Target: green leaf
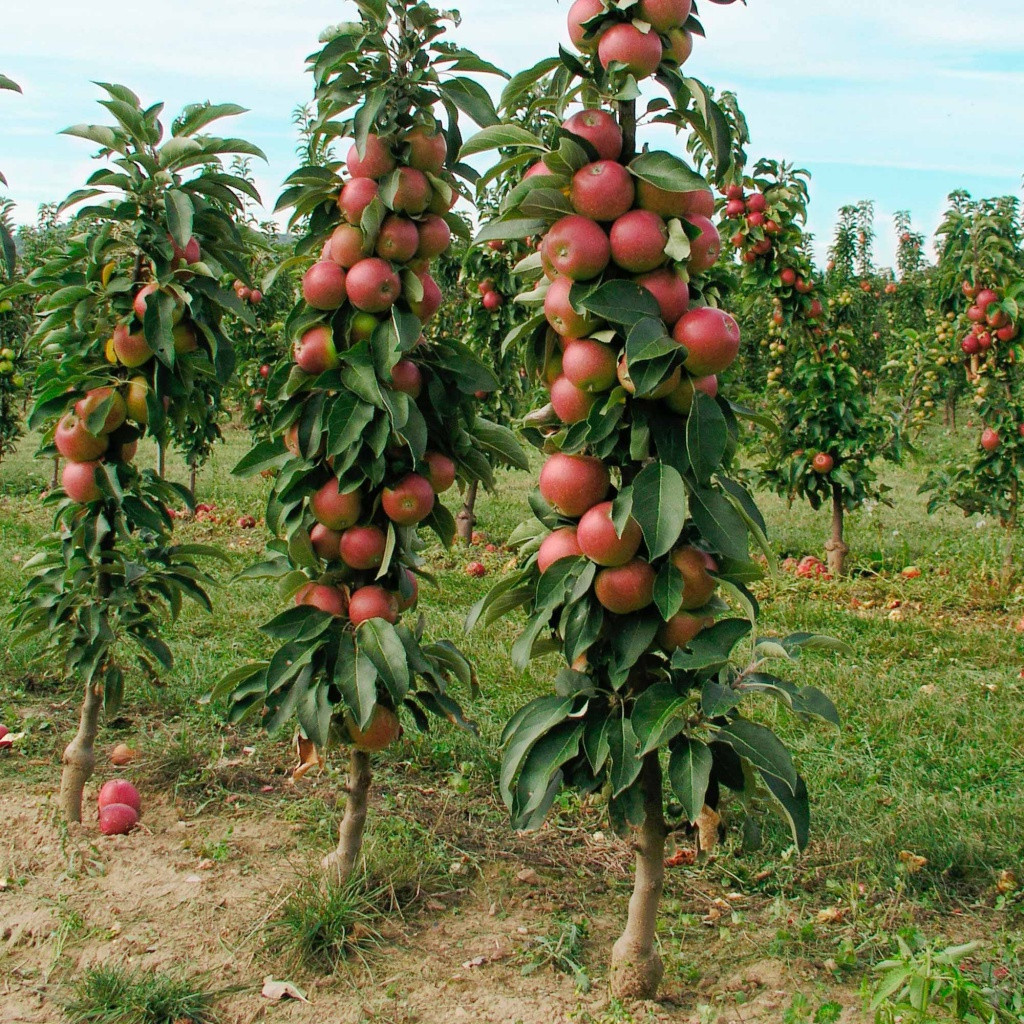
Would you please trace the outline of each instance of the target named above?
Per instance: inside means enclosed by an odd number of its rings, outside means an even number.
[[[660,567],[655,581],[654,594],[654,601],[662,617],[666,622],[676,614],[681,608],[684,595],[684,580],[682,575],[671,561],[666,561]]]
[[[377,703],[376,684],[378,676],[377,669],[367,655],[356,651],[354,639],[346,635],[341,641],[334,669],[333,682],[340,691],[359,728],[363,729],[368,725],[372,717]]]
[[[673,743],[669,762],[668,773],[672,791],[682,807],[687,820],[691,823],[696,823],[705,804],[713,763],[711,751],[703,742],[681,735]]]
[[[548,229],[548,220],[536,218],[530,219],[522,218],[491,220],[479,231],[473,241],[474,246],[489,240],[518,240],[542,233]]]
[[[792,788],[767,771],[760,771],[760,776],[789,824],[795,844],[800,852],[805,849],[809,840],[810,818],[809,800],[806,785],[802,777],[797,774],[795,784]]]
[[[477,447],[493,460],[524,471],[529,469],[529,460],[523,447],[513,432],[508,428],[478,416],[469,430],[477,443]]]
[[[707,181],[677,156],[663,151],[651,151],[638,155],[628,166],[633,175],[663,190],[678,193],[710,189]]]
[[[641,756],[664,746],[686,727],[688,709],[692,704],[686,697],[680,696],[675,687],[669,683],[657,683],[647,689],[637,698],[630,716],[633,729],[640,745]]]
[[[745,619],[732,618],[720,620],[710,627],[701,631],[691,642],[688,649],[676,649],[671,662],[673,669],[692,672],[719,667],[729,662],[733,650],[740,641],[751,632],[751,623]]]
[[[728,444],[728,427],[724,416],[716,401],[695,388],[691,407],[686,426],[686,439],[688,456],[695,476],[700,484],[709,484],[715,471],[722,463]]]
[[[440,88],[443,95],[481,127],[498,126],[499,119],[491,99],[485,88],[473,80],[463,77],[455,77],[442,82]]]
[[[384,683],[396,706],[405,698],[410,686],[410,675],[406,652],[395,626],[383,619],[373,618],[360,624],[356,632],[358,649],[369,658],[377,670],[379,677]]]
[[[584,730],[583,722],[564,722],[540,737],[530,750],[522,764],[511,807],[512,826],[517,829],[535,829],[539,827],[552,803],[562,780],[561,766],[578,756]]]
[[[778,738],[770,729],[742,718],[738,718],[719,728],[715,738],[729,745],[740,756],[760,771],[778,779],[787,786],[790,793],[795,795],[799,778],[794,767],[789,753]]]
[[[180,137],[189,136],[194,134],[211,123],[222,118],[240,115],[248,112],[247,108],[231,103],[214,104],[204,103],[186,107],[173,130],[173,135]]]
[[[659,558],[670,550],[678,540],[686,521],[687,511],[686,489],[682,477],[675,469],[661,462],[653,462],[645,466],[633,481],[633,516],[640,526],[651,559]]]
[[[573,707],[573,699],[548,696],[533,700],[520,710],[506,725],[499,743],[504,748],[499,783],[500,791],[506,806],[511,809],[513,800],[511,784],[525,757],[536,741],[568,717]]]
[[[615,797],[627,790],[638,779],[643,763],[638,751],[639,745],[630,718],[617,716],[610,720],[607,735],[609,747],[611,795]]]
[[[697,487],[690,491],[690,513],[699,532],[712,549],[718,550],[727,557],[746,561],[749,555],[747,524],[730,501],[718,491],[707,487]]]
[[[703,683],[701,691],[701,709],[705,716],[712,718],[723,716],[737,706],[741,699],[741,694],[731,686],[721,684],[710,678]]]
[[[172,188],[165,193],[166,213],[166,219],[169,232],[179,247],[184,248],[193,237],[193,225],[194,209],[192,201],[186,193]]]
[[[647,290],[632,282],[623,280],[612,280],[601,285],[581,300],[583,308],[612,323],[627,325],[632,325],[645,318],[660,320],[660,309],[653,295]]]
[[[243,477],[252,476],[265,470],[278,468],[291,458],[290,453],[282,448],[277,441],[264,440],[257,443],[235,466],[232,470],[232,475]]]
[[[547,188],[536,188],[531,190],[519,205],[519,211],[527,217],[539,218],[551,223],[573,213],[573,208],[567,197],[560,190]]]
[[[496,124],[484,128],[466,141],[459,154],[459,159],[462,160],[470,156],[491,150],[501,148],[522,146],[546,152],[548,148],[542,140],[530,131],[515,125],[505,124]]]

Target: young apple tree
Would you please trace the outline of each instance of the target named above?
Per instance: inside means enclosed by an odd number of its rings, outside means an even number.
[[[700,135],[715,156],[718,181],[731,169],[728,122],[705,86],[680,71],[699,24],[689,2],[622,4],[578,0],[569,11],[569,33],[582,56],[562,51],[555,77],[564,110],[580,102],[554,146],[514,124],[486,128],[465,145],[463,155],[517,145],[530,169],[477,241],[544,236],[540,250],[519,264],[528,289],[518,298],[536,311],[519,334],[561,368],[550,380],[550,408],[530,421],[528,435],[547,456],[531,504],[535,518],[515,532],[522,564],[470,611],[469,628],[521,607],[529,618],[511,653],[517,667],[553,652],[565,659],[552,694],[529,702],[506,724],[500,788],[516,828],[539,828],[562,786],[605,797],[613,826],[632,835],[636,858],[635,885],[625,930],[612,949],[611,991],[619,998],[654,998],[663,972],[655,935],[667,837],[701,820],[706,843],[714,840],[724,788],[734,791],[752,823],[763,800],[782,810],[800,847],[808,840],[808,790],[778,737],[740,710],[749,694],[772,695],[798,714],[836,720],[834,706],[817,690],[798,687],[772,674],[768,663],[824,641],[805,633],[777,640],[758,635],[758,604],[745,585],[761,575],[748,550],[751,536],[767,551],[764,520],[734,471],[739,409],[719,391],[719,378],[737,358],[741,339],[716,267],[720,249],[713,196],[705,179],[672,153],[637,146],[639,82],[654,76],[671,98],[652,100],[642,115]]]
[[[950,502],[969,514],[987,514],[999,520],[1006,532],[1001,584],[1006,590],[1012,582],[1024,473],[1024,374],[1021,369],[1020,325],[1024,315],[1021,304],[1024,299],[1024,236],[1018,200],[1011,196],[975,201],[956,193],[938,233],[940,280],[952,274],[960,283],[956,325],[961,355],[959,360],[982,425],[974,452],[951,467],[932,470],[923,488],[932,492],[929,510]]]
[[[274,439],[258,444],[235,471],[278,470],[267,509],[267,524],[280,538],[270,544],[271,559],[248,574],[278,579],[282,597],[294,603],[263,628],[278,648],[270,659],[241,667],[223,680],[216,693],[230,696],[230,717],[260,716],[271,733],[297,717],[301,771],[320,761],[320,751],[336,741],[350,748],[348,795],[337,850],[323,860],[328,876],[343,882],[358,867],[371,780],[370,753],[382,751],[400,737],[400,712],[425,731],[431,714],[468,729],[459,704],[448,690],[452,679],[473,691],[475,676],[465,657],[448,641],[427,640],[423,618],[416,620],[419,527],[431,528],[446,546],[454,539],[455,521],[438,497],[458,480],[491,485],[493,460],[527,466],[512,432],[478,415],[475,393],[496,389],[498,380],[456,338],[423,339],[424,326],[435,316],[443,298],[429,268],[466,224],[450,212],[458,193],[457,177],[474,173],[458,163],[460,110],[480,124],[493,124],[497,116],[484,88],[460,71],[494,73],[498,69],[442,38],[442,24],[455,17],[407,0],[360,0],[360,21],[331,28],[310,60],[318,108],[315,130],[325,139],[350,139],[345,164],[304,166],[289,177],[278,207],[293,209],[292,223],[306,225],[289,265],[303,268],[302,299],[286,321],[294,361],[274,367],[270,381]]]
[[[94,767],[94,745],[101,708],[110,716],[121,703],[130,648],[144,674],[152,679],[171,669],[171,652],[160,635],[165,617],[176,618],[186,597],[208,608],[207,578],[195,559],[216,552],[197,545],[173,545],[168,502],[188,501],[187,491],[133,465],[138,440],[145,435],[163,438],[169,424],[204,415],[189,399],[202,379],[225,383],[233,368],[232,345],[220,326],[224,311],[238,305],[233,293],[218,284],[220,276],[239,272],[243,246],[232,216],[243,185],[220,167],[223,155],[260,152],[243,140],[211,136],[203,130],[218,118],[243,112],[233,105],[187,107],[167,138],[160,118],[162,103],[147,107],[125,86],[103,84],[109,98],[100,102],[116,119],[115,125],[77,125],[64,132],[96,143],[105,162],[63,205],[81,204],[65,251],[51,257],[30,275],[25,286],[38,293],[38,325],[29,343],[43,351],[29,426],[51,424],[41,453],[57,452],[66,460],[61,487],[46,499],[54,508],[56,531],[31,563],[32,575],[12,616],[22,636],[39,637],[43,656],[59,657],[66,673],[76,678],[85,690],[78,733],[64,751],[60,802],[68,821],[80,821],[83,788]]]
[[[878,455],[899,455],[891,419],[873,412],[862,376],[851,357],[858,343],[849,329],[830,322],[806,247],[802,225],[806,223],[809,174],[765,159],[755,166],[753,176],[727,186],[724,230],[739,252],[747,290],[770,290],[774,296],[773,323],[776,333],[768,352],[779,361],[768,373],[769,384],[775,388],[774,417],[777,429],[761,435],[763,477],[773,489],[791,501],[802,497],[815,509],[830,502],[833,527],[826,548],[829,572],[842,574],[848,549],[844,539],[845,513],[885,493],[872,464]]]

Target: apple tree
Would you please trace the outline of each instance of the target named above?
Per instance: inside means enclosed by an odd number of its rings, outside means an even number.
[[[1010,196],[973,202],[957,196],[939,229],[940,273],[955,272],[960,284],[956,325],[961,353],[959,361],[982,425],[974,450],[953,466],[934,469],[923,487],[932,493],[929,510],[952,503],[968,514],[986,514],[998,520],[1006,530],[1002,582],[1007,589],[1012,581],[1024,474],[1024,375],[1021,370],[1020,326],[1024,299],[1024,233],[1018,200]]]
[[[625,930],[612,949],[611,989],[618,998],[654,998],[663,972],[655,934],[667,837],[703,821],[703,835],[714,838],[725,789],[735,793],[754,830],[758,809],[768,802],[785,814],[799,847],[808,840],[808,790],[779,738],[745,714],[748,694],[771,694],[799,715],[835,719],[834,707],[822,693],[781,680],[768,666],[824,641],[805,633],[771,640],[757,630],[758,606],[746,585],[761,574],[748,549],[752,538],[767,551],[764,520],[735,471],[739,410],[718,387],[741,347],[738,327],[725,308],[728,296],[714,268],[721,250],[713,196],[705,179],[676,154],[637,145],[637,122],[649,116],[701,137],[714,155],[718,182],[732,170],[728,122],[705,86],[680,70],[700,25],[690,1],[641,0],[635,5],[578,0],[569,11],[569,33],[581,55],[560,50],[563,114],[578,104],[553,146],[516,124],[486,128],[467,142],[463,155],[517,145],[530,170],[478,236],[478,242],[543,235],[542,247],[519,266],[526,288],[517,299],[536,311],[520,331],[538,351],[560,356],[561,371],[550,382],[550,410],[531,420],[527,435],[547,457],[530,504],[535,517],[516,530],[522,563],[471,610],[467,626],[484,625],[515,608],[526,610],[526,626],[511,650],[517,668],[550,653],[565,659],[551,693],[517,710],[504,729],[501,792],[516,828],[539,828],[562,787],[604,798],[613,827],[634,837],[635,885]],[[640,83],[653,77],[669,95],[642,106]]]
[[[161,636],[165,618],[176,618],[186,597],[208,608],[207,577],[196,560],[215,551],[197,545],[174,545],[168,503],[188,500],[187,491],[132,463],[141,436],[163,437],[169,425],[199,414],[190,398],[200,378],[226,382],[233,368],[233,348],[221,325],[224,312],[237,306],[236,297],[217,283],[222,274],[239,270],[244,248],[231,215],[242,186],[230,174],[215,169],[227,154],[259,151],[243,140],[212,136],[203,130],[215,120],[243,110],[233,105],[187,107],[165,138],[161,103],[145,107],[130,89],[105,83],[102,104],[115,118],[115,125],[77,125],[64,132],[99,145],[103,164],[63,206],[81,205],[65,250],[54,254],[30,274],[25,284],[38,294],[38,324],[30,343],[43,353],[29,426],[49,426],[41,454],[59,453],[66,461],[60,486],[46,501],[54,508],[56,530],[29,565],[33,572],[12,615],[21,635],[39,638],[42,657],[59,658],[65,672],[85,688],[79,730],[64,752],[60,803],[66,819],[80,822],[83,788],[92,771],[100,711],[115,713],[121,702],[132,653],[144,675],[153,679],[172,668],[171,652]]]
[[[21,434],[21,422],[17,408],[19,392],[24,385],[24,379],[15,363],[18,354],[12,346],[18,343],[7,327],[9,313],[14,313],[14,303],[0,290],[0,459],[13,448],[14,443]],[[11,281],[14,277],[16,261],[16,251],[10,215],[12,204],[6,200],[0,200],[0,284]],[[6,75],[0,74],[0,90],[21,92],[20,86]],[[5,176],[0,171],[0,185],[8,185]]]
[[[834,574],[842,573],[848,550],[844,538],[845,513],[885,493],[872,464],[879,454],[899,455],[896,436],[891,418],[875,413],[856,361],[857,341],[850,328],[829,320],[820,285],[815,281],[802,227],[806,222],[809,174],[764,159],[755,166],[753,176],[728,187],[723,230],[738,249],[747,288],[770,290],[774,297],[773,321],[777,332],[768,352],[780,360],[768,373],[768,384],[773,387],[775,430],[761,434],[762,476],[771,488],[789,500],[806,499],[815,510],[825,503],[832,508],[832,530],[826,546],[828,569]]]
[[[318,111],[314,130],[325,139],[349,139],[345,163],[307,164],[289,177],[277,208],[292,210],[292,224],[305,226],[287,266],[302,270],[302,300],[290,313],[285,328],[294,358],[273,368],[268,389],[275,414],[272,439],[256,445],[235,470],[241,473],[277,469],[265,519],[276,535],[266,561],[248,575],[277,579],[281,596],[293,605],[263,627],[277,648],[268,660],[243,666],[225,677],[214,695],[230,696],[230,720],[257,716],[271,733],[296,717],[303,766],[318,764],[323,749],[337,742],[350,748],[347,799],[336,851],[323,860],[328,876],[343,882],[358,866],[372,777],[370,755],[388,748],[400,735],[400,713],[424,731],[433,716],[470,729],[450,684],[472,692],[477,684],[470,663],[449,641],[428,639],[423,618],[415,618],[419,578],[425,577],[417,529],[428,528],[450,546],[456,522],[438,497],[458,480],[491,485],[494,460],[527,466],[512,432],[480,416],[475,393],[494,390],[499,382],[457,338],[424,338],[424,329],[438,311],[443,296],[429,269],[466,223],[449,211],[473,170],[459,163],[459,111],[485,126],[497,118],[484,87],[463,73],[497,73],[497,69],[442,37],[444,23],[458,18],[406,0],[359,0],[360,20],[331,28],[310,60]]]

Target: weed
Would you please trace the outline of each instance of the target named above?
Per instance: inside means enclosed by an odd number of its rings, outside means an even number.
[[[69,1024],[216,1024],[219,1018],[213,1006],[218,995],[197,987],[196,983],[181,977],[115,966],[91,969],[74,982],[72,999],[64,1006]]]

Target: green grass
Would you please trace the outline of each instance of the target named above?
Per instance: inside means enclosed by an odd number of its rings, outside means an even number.
[[[808,655],[788,672],[795,682],[820,686],[835,699],[843,720],[840,730],[794,723],[772,704],[758,710],[790,743],[812,794],[812,847],[803,858],[778,858],[789,842],[782,828],[767,821],[764,848],[743,854],[733,842],[705,867],[670,871],[662,929],[669,976],[686,985],[728,948],[750,949],[739,938],[756,926],[758,951],[836,962],[839,972],[862,969],[882,955],[899,928],[923,926],[931,939],[979,937],[1016,946],[1024,929],[1020,900],[996,893],[996,876],[1024,863],[1024,682],[1024,635],[1013,627],[1024,615],[1024,591],[1001,592],[998,583],[1004,540],[997,526],[947,510],[930,517],[918,489],[930,465],[948,461],[974,434],[968,427],[958,437],[936,430],[922,440],[922,456],[902,467],[881,466],[893,502],[849,517],[850,574],[837,581],[803,581],[785,572],[758,585],[766,634],[808,629],[834,635],[850,644],[852,656]],[[231,577],[262,553],[266,530],[238,531],[237,516],[262,514],[267,482],[233,479],[229,469],[248,446],[245,432],[231,429],[199,479],[199,499],[215,504],[223,522],[182,524],[182,536],[227,546],[232,566],[212,569],[222,580],[212,617],[189,610],[170,636],[176,667],[155,687],[133,677],[121,715],[102,730],[102,748],[124,739],[143,753],[134,773],[145,786],[165,789],[195,818],[215,823],[230,791],[235,814],[271,814],[301,823],[320,853],[333,845],[344,766],[340,762],[299,788],[275,785],[291,757],[286,737],[269,742],[250,726],[224,727],[218,706],[200,706],[199,699],[225,670],[270,649],[257,628],[280,608],[272,587]],[[445,860],[501,861],[514,841],[495,793],[500,729],[512,710],[548,688],[555,662],[536,663],[526,675],[513,670],[509,656],[516,620],[462,637],[464,612],[492,585],[511,556],[506,550],[443,551],[436,544],[424,550],[440,586],[422,589],[429,634],[454,638],[476,662],[484,695],[468,705],[481,736],[441,727],[422,737],[411,728],[393,756],[377,758],[376,808],[368,832],[393,852],[378,863],[385,873],[402,866],[401,849],[427,861],[438,842]],[[27,733],[5,775],[26,784],[54,783],[62,747],[72,732],[78,693],[23,645],[7,651],[0,662],[0,719]],[[31,461],[31,439],[0,468],[0,614],[22,584],[22,565],[48,521],[38,499],[51,467]],[[829,516],[769,496],[761,499],[779,555],[823,554]],[[478,528],[499,546],[526,514],[530,473],[501,474],[498,492],[480,500]],[[580,881],[564,877],[563,909],[594,914],[593,900],[606,899],[621,914],[628,880],[582,873]],[[709,936],[697,890],[741,891],[747,900]],[[599,812],[570,796],[556,802],[552,821],[564,829],[606,827]],[[327,960],[345,946],[346,900],[340,898],[337,920],[325,922]],[[839,903],[847,908],[841,926],[817,923],[818,909]],[[421,829],[403,837],[389,832],[392,807]],[[901,850],[927,859],[922,869],[911,874],[901,859]],[[484,562],[489,575],[475,580],[463,571],[471,559]],[[909,564],[921,567],[921,578],[905,580],[899,572]],[[452,833],[441,841],[433,831],[441,817]],[[290,909],[296,934],[308,908]],[[170,460],[171,476],[186,479],[181,460]],[[210,829],[210,844],[223,840],[223,830]]]
[[[171,975],[118,967],[103,967],[88,970],[73,984],[73,995],[65,1009],[67,1020],[72,1024],[216,1024],[219,1018],[214,1007],[216,995],[197,987],[195,982]]]

